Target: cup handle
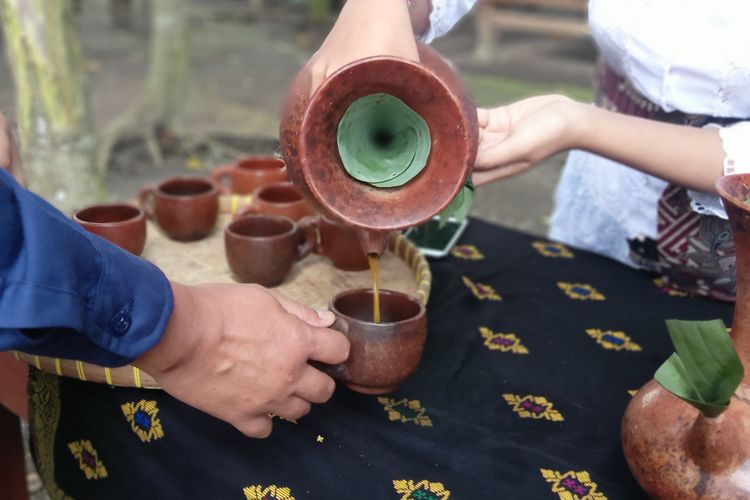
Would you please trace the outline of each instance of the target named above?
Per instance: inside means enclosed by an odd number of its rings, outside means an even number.
[[[343,382],[347,382],[349,378],[346,366],[346,362],[335,365],[332,365],[316,361],[310,361],[311,365],[329,375],[335,380]],[[348,337],[349,325],[345,319],[337,316],[336,321],[328,328],[338,331]]]
[[[155,186],[151,185],[140,189],[138,197],[139,204],[143,209],[145,214],[148,219],[154,219],[154,208]]]
[[[231,170],[235,167],[231,164],[225,164],[217,167],[211,172],[210,177],[218,186],[221,194],[227,194],[231,193],[231,187],[227,188],[224,183],[224,179],[228,178],[231,186],[231,175],[230,177]]]
[[[299,229],[301,242],[297,247],[297,261],[306,257],[318,246],[318,232],[314,224],[312,224],[309,220],[303,224],[301,220],[297,224],[297,228]]]
[[[320,229],[320,216],[306,216],[298,221],[297,224],[301,232],[304,239],[302,246],[299,249],[298,256],[298,260],[313,252],[319,255],[322,251],[319,231]]]

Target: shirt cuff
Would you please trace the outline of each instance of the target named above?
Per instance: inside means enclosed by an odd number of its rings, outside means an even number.
[[[93,343],[125,359],[132,360],[138,357],[153,347],[160,341],[170,319],[174,304],[173,292],[169,281],[159,269],[148,261],[136,257],[105,241],[97,241],[102,257],[102,269],[93,304],[93,313],[85,333]]]
[[[473,7],[477,0],[431,0],[432,7],[429,19],[429,26],[426,32],[419,39],[424,43],[431,43],[434,39],[444,35]]]
[[[725,157],[723,164],[723,175],[729,175],[743,173],[750,173],[750,122],[744,121],[723,127],[719,127],[713,123],[706,126],[712,128],[719,128],[719,134],[721,138]],[[712,215],[724,219],[728,218],[721,199],[718,195],[703,193],[689,190],[688,194],[691,200],[691,208],[698,213],[705,215]]]

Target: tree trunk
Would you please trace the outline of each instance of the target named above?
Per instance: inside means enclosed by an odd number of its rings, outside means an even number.
[[[132,27],[132,4],[131,0],[110,0],[109,4],[112,26],[117,29],[130,30]]]
[[[178,132],[183,131],[191,61],[186,0],[154,0],[151,4],[151,26],[150,61],[144,90],[128,109],[108,126],[103,136],[98,163],[104,171],[112,148],[121,137],[130,135],[143,136],[150,154],[156,164],[162,164],[162,157],[157,131]]]
[[[152,17],[150,57],[150,64],[145,91],[153,95],[157,103],[161,103],[162,113],[157,124],[171,130],[179,130],[184,124],[185,103],[187,96],[191,60],[186,5],[186,0],[155,0],[152,4]]]
[[[106,195],[102,174],[96,170],[96,153],[97,141],[93,125],[86,73],[71,1],[61,0],[51,2],[44,0],[0,0],[5,30],[8,57],[14,80],[21,149],[30,188],[50,201],[65,212],[104,199]]]

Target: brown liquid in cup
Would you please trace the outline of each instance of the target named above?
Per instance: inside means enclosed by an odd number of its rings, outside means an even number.
[[[345,363],[334,366],[317,364],[333,377],[341,381],[355,391],[372,394],[380,394],[394,391],[415,371],[420,361],[426,336],[426,317],[424,307],[415,299],[403,293],[389,290],[380,290],[381,324],[373,322],[374,309],[373,291],[368,289],[357,289],[342,292],[333,298],[330,307],[337,319],[333,327],[346,335],[351,344],[350,357]]]
[[[380,256],[376,254],[368,254],[368,260],[373,281],[373,321],[376,323],[381,323],[380,293],[379,292],[380,285],[379,280],[379,262]]]

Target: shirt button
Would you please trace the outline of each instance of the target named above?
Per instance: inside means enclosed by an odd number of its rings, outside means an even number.
[[[132,321],[130,313],[132,302],[130,302],[124,307],[116,314],[112,318],[110,323],[112,329],[116,335],[121,335],[125,334],[128,330],[130,326]]]
[[[120,334],[124,334],[130,328],[131,319],[129,315],[119,314],[115,316],[113,323],[113,327],[116,332]]]

